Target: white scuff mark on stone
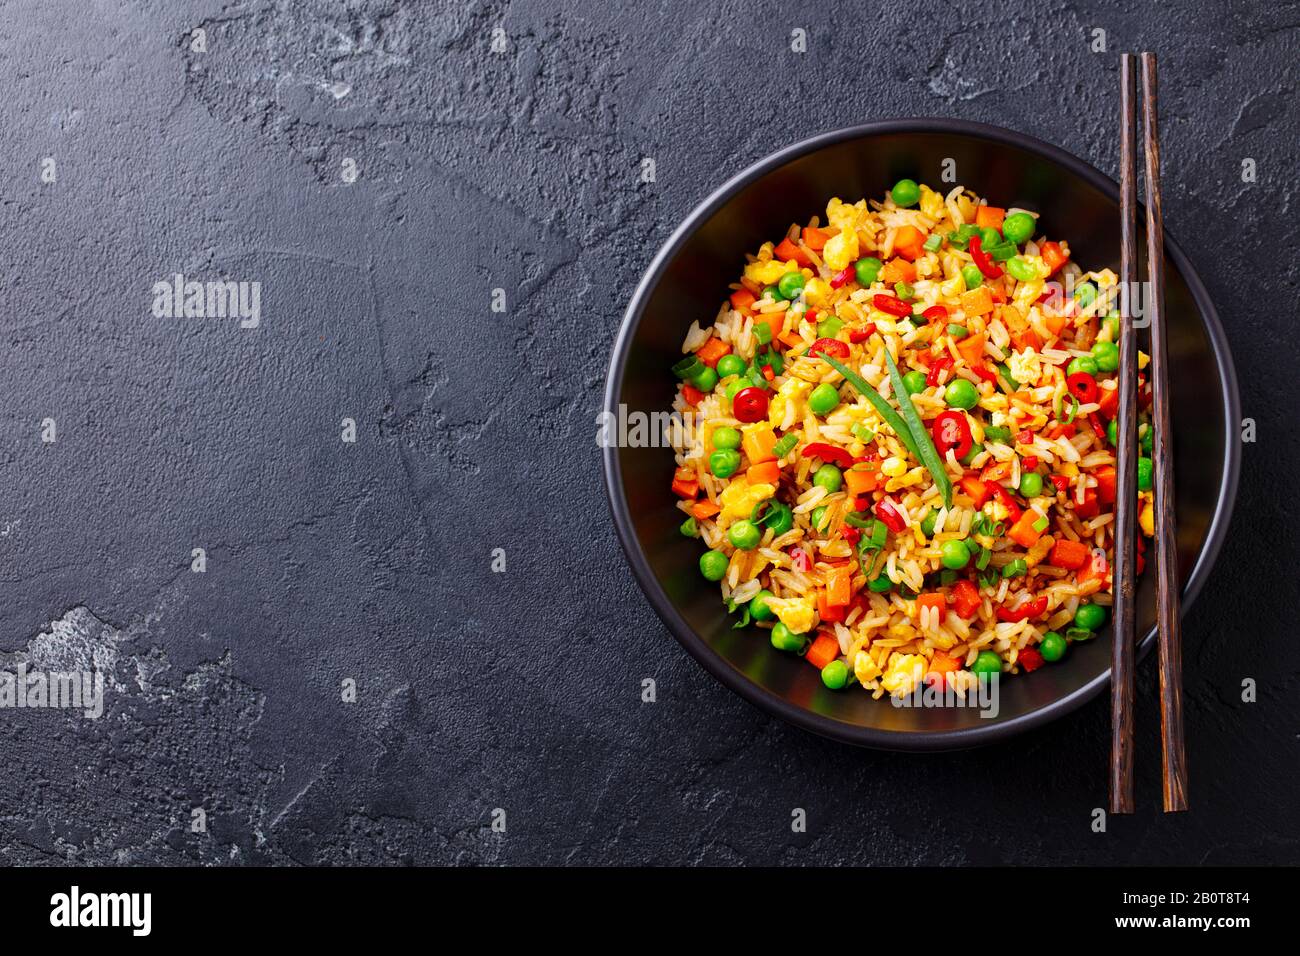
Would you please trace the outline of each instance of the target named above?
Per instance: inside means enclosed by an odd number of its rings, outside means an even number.
[[[129,634],[99,619],[86,606],[78,605],[50,624],[29,642],[26,649],[0,654],[0,666],[11,670],[25,663],[29,669],[52,672],[97,671],[103,673],[106,685],[120,690],[121,685],[115,678],[115,670],[120,658],[119,645],[132,639]]]
[[[351,92],[352,88],[350,84],[342,81],[332,81],[323,80],[318,83],[319,88],[330,94],[336,101],[345,97]]]
[[[0,537],[8,537],[12,534],[17,532],[21,525],[21,519],[16,519],[12,521],[5,520],[0,528]]]
[[[961,75],[951,56],[945,56],[943,67],[938,73],[930,77],[928,86],[931,93],[944,98],[968,101],[991,92],[991,88],[986,85],[981,86],[978,81],[966,78]]]

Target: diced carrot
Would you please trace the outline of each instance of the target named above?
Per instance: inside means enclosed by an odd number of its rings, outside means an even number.
[[[697,407],[704,397],[704,393],[688,383],[683,383],[682,387],[683,393],[683,397],[687,404],[693,407]]]
[[[819,616],[823,623],[838,623],[843,621],[847,613],[847,606],[832,606],[827,603],[826,593],[822,591],[817,596],[816,603]]]
[[[806,660],[820,670],[840,655],[839,641],[831,634],[821,631],[809,647],[805,655]]]
[[[895,237],[894,249],[903,257],[908,260],[914,260],[919,257],[923,249],[924,234],[914,226],[909,224],[899,228]]]
[[[944,674],[956,671],[961,669],[961,661],[941,651],[936,650],[930,662],[929,673]]]
[[[751,484],[765,483],[770,484],[777,484],[780,479],[780,465],[776,460],[770,460],[751,465],[746,472],[747,481]]]
[[[742,449],[752,465],[774,459],[773,449],[776,443],[776,436],[772,427],[765,423],[746,428],[742,440]]]
[[[968,317],[985,315],[993,310],[993,302],[991,294],[987,286],[983,285],[961,294],[960,300],[963,310]]]
[[[976,208],[976,215],[975,224],[981,228],[988,228],[1001,229],[1005,215],[1005,208],[981,205]]]
[[[986,467],[981,475],[981,479],[986,483],[999,483],[1010,478],[1012,466],[1010,462],[993,462]]]
[[[787,330],[779,336],[781,342],[790,348],[798,348],[805,344],[801,334],[796,327]]]
[[[1056,539],[1047,562],[1051,566],[1073,570],[1080,569],[1090,556],[1090,549],[1084,544],[1061,537]]]
[[[1099,411],[1101,415],[1109,419],[1115,419],[1118,409],[1119,392],[1118,388],[1100,388]]]
[[[694,499],[698,492],[698,481],[695,470],[683,466],[675,471],[672,486],[673,492],[683,498]]]
[[[725,355],[731,353],[731,347],[715,335],[709,339],[695,354],[705,365],[714,369],[719,359]]]
[[[1044,313],[1044,321],[1048,328],[1055,336],[1059,337],[1069,322],[1069,316],[1052,313]]]
[[[826,583],[827,603],[832,606],[847,606],[851,599],[851,565],[835,566],[826,572]]]
[[[1117,493],[1117,474],[1114,466],[1108,465],[1098,468],[1093,474],[1096,479],[1099,499],[1103,504],[1111,504],[1115,502]]]
[[[957,342],[956,348],[959,353],[969,365],[973,367],[978,365],[984,352],[986,337],[984,333],[968,335]]]
[[[988,499],[993,491],[986,482],[971,475],[960,478],[959,483],[961,487],[973,500],[977,508],[981,507]]]
[[[742,287],[731,294],[730,299],[732,307],[746,313],[758,299],[753,292],[746,288]]]
[[[774,258],[782,262],[793,260],[801,267],[811,267],[812,261],[803,250],[787,237],[780,244],[775,247],[773,254]]]
[[[908,260],[898,257],[894,257],[887,261],[881,270],[880,275],[881,280],[890,285],[900,282],[913,282],[916,277],[915,267]]]
[[[1091,551],[1088,558],[1077,573],[1077,582],[1082,585],[1094,580],[1100,580],[1104,582],[1109,574],[1109,566],[1104,553]]]
[[[814,251],[821,252],[831,235],[818,228],[809,226],[803,229],[802,238],[805,244]]]
[[[1032,509],[1027,509],[1013,525],[1008,532],[1008,536],[1019,544],[1026,548],[1032,548],[1039,540],[1041,533],[1033,527],[1034,523],[1040,520],[1042,516]]]
[[[1036,331],[1028,327],[1011,335],[1012,342],[1018,352],[1026,349],[1041,350],[1043,343],[1041,338]]]
[[[719,505],[709,499],[705,499],[696,502],[691,508],[691,512],[694,517],[699,520],[706,520],[719,513],[720,509]]]
[[[945,595],[940,591],[921,594],[917,597],[915,602],[918,616],[922,608],[930,607],[936,609],[940,620],[946,615],[946,609],[947,601]]]
[[[754,316],[754,325],[763,324],[767,324],[772,333],[771,338],[776,339],[781,337],[787,313],[783,311],[776,313],[766,313]]]
[[[974,615],[980,606],[981,600],[977,587],[968,579],[963,578],[956,582],[952,590],[952,600],[954,612],[963,619],[968,620]]]
[[[876,490],[880,482],[880,473],[876,471],[864,470],[853,468],[844,473],[846,487],[850,496],[862,495]]]
[[[1058,242],[1050,241],[1044,243],[1040,248],[1040,254],[1050,271],[1052,275],[1069,260],[1069,256]]]

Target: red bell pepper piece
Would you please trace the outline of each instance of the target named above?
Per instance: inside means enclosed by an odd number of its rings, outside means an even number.
[[[830,283],[831,287],[837,289],[842,287],[855,277],[855,265],[851,264],[831,278]]]
[[[943,372],[950,370],[953,366],[953,359],[946,355],[933,362],[926,377],[926,385],[931,387],[939,384],[940,377]]]
[[[968,248],[975,264],[986,278],[995,279],[1003,276],[1003,269],[991,260],[983,250],[980,237],[974,236],[969,240]]]
[[[872,300],[875,308],[882,312],[899,317],[909,317],[912,313],[912,307],[895,296],[884,294],[876,294]]]
[[[802,573],[806,573],[811,570],[812,564],[808,553],[801,548],[797,547],[792,547],[789,553],[792,559],[792,565],[795,570]]]
[[[1039,617],[1045,613],[1048,601],[1047,596],[1043,595],[1035,599],[1024,601],[1020,606],[1013,610],[1003,607],[997,608],[996,615],[999,621],[1008,622],[1018,622]]]
[[[851,467],[854,463],[853,457],[844,449],[837,446],[822,442],[813,442],[804,446],[801,452],[801,457],[818,457],[825,461],[843,468]]]
[[[981,599],[977,587],[968,579],[961,579],[953,586],[952,593],[953,609],[958,616],[967,620],[974,616],[981,603]]]
[[[1054,474],[1049,477],[1058,492],[1065,492],[1069,486],[1069,480],[1065,475]]]
[[[1072,499],[1074,510],[1077,516],[1088,519],[1096,517],[1099,513],[1099,508],[1098,497],[1095,489],[1090,487],[1085,489],[1084,494],[1084,500],[1081,504],[1077,499]]]
[[[859,329],[851,329],[849,333],[850,341],[855,344],[865,341],[876,331],[876,327],[874,323],[870,323]]]
[[[1028,673],[1032,673],[1044,665],[1044,659],[1041,653],[1035,648],[1024,648],[1018,655],[1017,662]]]
[[[906,519],[889,497],[884,497],[875,505],[875,513],[880,520],[884,522],[888,529],[896,533],[902,532],[906,526]]]

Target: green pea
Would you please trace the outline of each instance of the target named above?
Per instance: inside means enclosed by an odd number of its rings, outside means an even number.
[[[726,554],[719,550],[708,550],[699,558],[699,567],[702,574],[708,581],[720,581],[725,575],[729,565],[729,560]]]
[[[1089,282],[1085,282],[1076,287],[1074,293],[1074,297],[1081,307],[1086,309],[1095,301],[1098,291],[1096,286]]]
[[[684,537],[694,538],[698,536],[698,529],[695,517],[688,517],[679,527],[680,532]]]
[[[1021,495],[1028,498],[1038,497],[1042,492],[1043,485],[1042,476],[1035,472],[1026,472],[1021,475],[1021,479],[1018,487]]]
[[[1060,660],[1065,654],[1067,647],[1067,642],[1061,635],[1055,632],[1049,632],[1043,635],[1039,646],[1039,650],[1044,660],[1048,662],[1054,662]]]
[[[758,546],[762,537],[762,532],[755,523],[747,519],[740,519],[733,524],[728,531],[728,538],[732,545],[742,550],[750,550]]]
[[[980,286],[983,282],[983,275],[979,268],[972,263],[962,266],[961,274],[967,290],[971,290]]]
[[[800,652],[805,644],[805,635],[796,633],[790,630],[784,623],[778,622],[771,630],[770,640],[773,647],[782,651],[794,653]]]
[[[813,479],[813,485],[824,488],[831,493],[837,492],[842,486],[842,474],[839,468],[830,464],[824,464],[815,471]]]
[[[903,375],[903,383],[906,391],[910,394],[916,394],[924,390],[927,386],[925,373],[918,370],[912,370]]]
[[[973,441],[971,450],[957,460],[964,465],[970,465],[977,456],[984,451],[984,444]]]
[[[937,513],[934,509],[930,509],[925,515],[920,524],[920,528],[923,534],[927,538],[933,537],[937,520]]]
[[[855,275],[858,283],[864,287],[869,286],[876,282],[883,267],[881,260],[875,257],[865,257],[858,260],[855,264]]]
[[[1100,341],[1095,343],[1092,349],[1092,356],[1101,372],[1113,372],[1118,370],[1119,364],[1119,349],[1113,342]]]
[[[1018,256],[1016,256],[1007,261],[1007,271],[1017,280],[1023,282],[1028,282],[1036,280],[1038,276],[1036,269],[1026,260]]]
[[[709,465],[711,473],[715,476],[721,478],[729,478],[737,471],[741,462],[741,456],[739,452],[733,449],[720,449],[713,452],[709,458]]]
[[[1073,623],[1078,627],[1090,631],[1095,631],[1103,625],[1107,616],[1106,609],[1100,605],[1089,603],[1079,605]]]
[[[837,316],[831,315],[818,321],[817,326],[818,338],[835,338],[842,328],[843,322]]]
[[[1140,442],[1142,449],[1150,455],[1153,449],[1153,428],[1148,424],[1142,424],[1139,429],[1141,437]]]
[[[727,426],[720,426],[713,431],[712,439],[715,449],[728,449],[735,450],[741,447],[742,438],[741,434],[737,429]]]
[[[750,387],[752,383],[747,377],[738,377],[727,384],[724,390],[726,397],[729,401],[733,400],[737,393],[747,387]]]
[[[1073,359],[1067,366],[1067,375],[1071,375],[1079,372],[1084,372],[1091,376],[1096,376],[1099,371],[1098,363],[1092,356],[1084,356]]]
[[[1114,342],[1118,340],[1119,336],[1119,326],[1120,318],[1118,314],[1113,313],[1103,318],[1103,327],[1110,331],[1110,341]]]
[[[1117,420],[1113,419],[1108,423],[1106,430],[1108,440],[1111,445],[1117,447],[1118,443],[1118,427]]]
[[[1005,217],[1002,227],[1002,235],[1008,241],[1018,245],[1024,243],[1032,237],[1036,228],[1036,222],[1033,216],[1024,212],[1016,212]]]
[[[819,506],[811,511],[811,521],[813,529],[819,532],[825,531],[827,524],[826,518],[828,510],[826,506]]]
[[[971,556],[969,546],[965,540],[949,540],[944,542],[941,548],[941,562],[946,569],[960,570],[968,564]]]
[[[702,392],[708,393],[713,391],[718,383],[719,377],[718,373],[712,368],[705,366],[692,380],[692,384]]]
[[[767,603],[767,599],[775,596],[769,590],[763,589],[758,592],[749,604],[751,619],[757,621],[766,621],[774,617],[774,612]]]
[[[824,416],[840,405],[840,397],[838,391],[832,384],[823,382],[812,391],[808,398],[808,406],[814,414]]]
[[[743,374],[747,366],[743,358],[733,353],[722,356],[718,361],[716,368],[719,376],[725,378],[730,376]]]
[[[908,179],[902,179],[895,184],[890,194],[896,205],[904,208],[912,206],[918,202],[920,197],[920,188],[914,180]]]
[[[963,378],[956,378],[946,386],[944,394],[945,403],[950,407],[958,409],[967,410],[974,408],[979,402],[979,392],[972,383]]]
[[[763,292],[763,296],[777,302],[788,300],[789,297],[782,294],[778,285],[775,284],[764,287]]]
[[[828,663],[821,671],[821,677],[825,686],[833,690],[843,689],[848,683],[850,674],[848,666],[842,660],[836,659]]]
[[[997,653],[990,651],[981,651],[971,667],[971,671],[976,674],[1000,674],[1002,669],[1002,659]]]
[[[796,298],[804,288],[807,280],[802,272],[790,272],[780,277],[777,285],[782,296],[788,300]]]
[[[1152,488],[1153,470],[1153,463],[1151,458],[1144,456],[1140,456],[1137,465],[1137,483],[1139,491],[1148,491]]]

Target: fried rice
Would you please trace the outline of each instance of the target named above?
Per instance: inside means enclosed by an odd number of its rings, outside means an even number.
[[[1115,481],[1114,418],[1117,406],[1117,278],[1108,270],[1086,272],[1071,261],[1068,243],[1046,239],[1032,211],[994,207],[959,185],[944,194],[904,179],[880,201],[828,202],[825,222],[816,216],[751,254],[711,323],[693,322],[684,340],[673,409],[683,422],[673,433],[676,467],[672,487],[685,518],[681,531],[702,541],[701,570],[742,626],[813,663],[833,690],[856,683],[876,696],[905,695],[936,679],[964,695],[980,674],[1028,672],[1066,658],[1069,644],[1093,638],[1110,604]],[[1139,524],[1144,535],[1153,533],[1148,459],[1139,459]],[[1150,426],[1143,413],[1138,434],[1149,450]]]

